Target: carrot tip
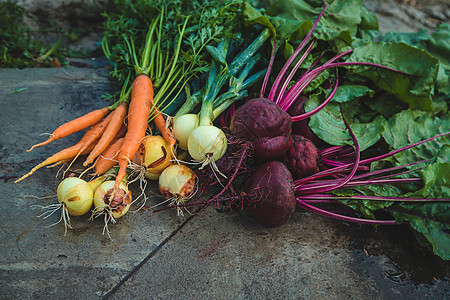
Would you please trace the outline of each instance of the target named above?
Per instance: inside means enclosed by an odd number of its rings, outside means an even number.
[[[35,148],[40,147],[38,146],[43,146],[48,144],[54,140],[54,136],[52,134],[49,139],[43,142],[33,145],[30,149],[26,150],[26,152],[30,152],[31,151]]]

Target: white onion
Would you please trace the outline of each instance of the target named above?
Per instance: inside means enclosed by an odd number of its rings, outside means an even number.
[[[178,142],[178,145],[181,149],[186,150],[188,149],[188,140],[189,136],[194,129],[198,127],[199,123],[199,119],[197,114],[186,114],[179,117],[174,118],[172,129],[173,134]]]
[[[86,213],[92,207],[93,199],[93,193],[92,186],[82,179],[75,177],[69,177],[60,182],[57,188],[57,194],[58,204],[52,204],[45,206],[41,206],[45,211],[38,217],[42,217],[45,219],[49,217],[54,213],[61,210],[61,219],[53,225],[55,225],[63,221],[65,228],[65,235],[67,231],[67,228],[71,228],[70,220],[70,216],[80,216]]]
[[[192,131],[188,139],[188,149],[189,153],[193,159],[199,162],[208,162],[215,161],[221,158],[224,154],[227,148],[227,140],[225,135],[223,131],[215,126],[200,126]]]

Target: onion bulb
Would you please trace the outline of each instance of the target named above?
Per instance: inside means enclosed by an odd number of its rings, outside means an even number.
[[[66,209],[68,214],[74,216],[79,216],[84,214],[88,212],[92,205],[93,201],[93,191],[90,185],[85,181],[79,178],[75,177],[70,177],[65,179],[58,185],[57,192],[57,197],[60,204]]]
[[[195,187],[196,180],[196,176],[194,172],[187,166],[178,164],[174,164],[165,169],[161,174],[159,178],[159,189],[164,198],[168,199],[172,199],[174,203],[178,204],[186,201],[193,195]],[[178,213],[182,212],[178,209]]]
[[[117,191],[114,198],[110,200],[111,194],[114,188],[115,180],[109,180],[104,182],[95,190],[93,201],[94,201],[95,211],[98,213],[108,213],[115,219],[122,217],[129,209],[132,199],[131,193],[128,188],[125,182],[121,182]]]
[[[224,154],[227,148],[227,140],[225,135],[222,130],[215,126],[200,126],[193,130],[190,135],[188,139],[188,149],[189,153],[193,159],[199,162],[203,162],[203,165],[213,162],[221,158]]]
[[[91,218],[101,216],[99,215],[104,215],[104,219],[105,225],[104,224],[103,235],[106,231],[109,236],[108,222],[111,221],[115,223],[117,219],[121,217],[127,213],[131,204],[132,198],[131,193],[128,189],[126,182],[121,182],[113,199],[111,199],[111,194],[114,190],[115,180],[109,180],[104,182],[98,187],[94,193],[94,204],[95,208]]]
[[[197,114],[187,114],[174,118],[172,129],[173,134],[178,142],[178,146],[183,150],[188,150],[188,140],[189,136],[194,129],[198,127],[199,123],[199,119]]]
[[[57,194],[58,204],[53,204],[42,207],[44,211],[39,217],[47,218],[57,211],[61,209],[61,219],[53,225],[57,224],[63,221],[65,228],[65,235],[67,232],[67,228],[72,228],[70,222],[70,216],[80,216],[89,211],[92,206],[94,193],[90,184],[80,178],[74,177],[69,177],[60,182],[57,188]]]
[[[139,148],[132,161],[138,165],[145,167],[145,176],[150,179],[158,179],[161,172],[172,163],[171,159],[172,157],[170,145],[162,136],[152,136],[150,135],[145,138]]]

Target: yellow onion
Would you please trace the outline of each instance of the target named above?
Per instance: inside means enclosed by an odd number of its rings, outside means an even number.
[[[168,201],[172,200],[172,203],[179,204],[188,200],[194,193],[196,181],[196,176],[194,172],[187,166],[178,164],[174,164],[166,168],[161,174],[159,178],[159,189],[164,198],[169,199]],[[178,215],[183,214],[181,208],[179,206],[177,210]]]
[[[136,164],[145,167],[145,175],[147,178],[156,180],[165,168],[172,164],[172,156],[169,143],[161,136],[147,136],[142,143],[139,148],[132,161]]]
[[[125,182],[121,182],[113,199],[109,199],[114,188],[115,180],[109,180],[102,183],[96,190],[94,194],[94,204],[95,208],[94,215],[98,215],[103,213],[108,215],[114,219],[120,218],[128,211],[131,204],[132,198],[131,193],[128,188]]]
[[[79,178],[75,177],[69,177],[60,182],[57,188],[57,198],[59,203],[43,206],[37,205],[43,209],[43,213],[39,217],[46,219],[61,209],[61,217],[58,222],[54,223],[53,226],[63,221],[65,228],[64,234],[66,234],[68,228],[72,228],[70,222],[70,216],[80,216],[86,213],[92,207],[93,199],[93,191],[91,185]]]
[[[79,216],[84,214],[88,212],[92,205],[93,201],[93,191],[90,185],[85,181],[79,178],[75,177],[70,177],[63,180],[59,185],[57,189],[57,197],[60,204],[66,209],[68,214],[74,216]]]
[[[165,169],[161,174],[159,181],[159,189],[162,195],[167,199],[174,197],[181,200],[186,199],[193,193],[195,187],[196,177],[195,173],[188,167],[184,165],[174,164]]]

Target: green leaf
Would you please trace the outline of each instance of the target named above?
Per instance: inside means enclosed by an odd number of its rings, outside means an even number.
[[[347,61],[352,62],[368,62],[383,65],[412,75],[401,74],[381,68],[363,66],[349,67],[354,73],[369,79],[379,87],[392,94],[397,98],[402,101],[409,104],[410,108],[414,109],[433,110],[432,99],[433,89],[437,76],[439,67],[438,60],[425,51],[403,43],[368,42],[364,43],[359,42]],[[411,58],[414,58],[414,63],[411,63]]]
[[[314,34],[319,39],[329,41],[339,36],[342,31],[349,31],[354,37],[358,30],[358,26],[362,21],[362,0],[326,0],[327,8],[323,16],[319,22]],[[306,20],[315,20],[322,9],[322,5],[320,1],[279,0],[267,9],[267,15],[288,21],[291,21],[291,26],[294,32],[299,27],[298,23],[302,23]],[[292,20],[298,21],[296,24]]]
[[[439,71],[436,86],[437,90],[441,93],[448,95],[450,94],[450,23],[441,23],[433,33],[428,33],[428,31],[424,30],[418,32],[410,33],[388,32],[379,39],[385,42],[403,42],[418,48],[424,49],[439,60]]]
[[[446,132],[450,132],[450,118],[448,114],[441,118],[433,116],[426,112],[415,110],[405,110],[391,117],[386,124],[383,134],[384,140],[394,149],[398,149],[408,145]],[[447,135],[399,153],[394,156],[400,164],[406,164],[425,159],[446,161],[449,159],[448,152],[448,146],[450,146],[450,137]]]
[[[435,198],[446,198],[450,197],[450,162],[444,162],[442,163],[436,163],[428,165],[425,169],[422,170],[422,176],[424,185],[423,188],[415,192],[410,195],[412,197]],[[450,215],[447,215],[447,221],[450,222]]]
[[[402,102],[398,101],[394,101],[394,97],[390,94],[386,92],[382,92],[380,93],[376,93],[369,101],[365,101],[366,105],[371,108],[374,112],[383,115],[387,119],[391,117],[395,114],[400,112],[405,109],[406,104]]]
[[[359,29],[364,31],[377,30],[379,29],[379,25],[377,17],[375,13],[371,12],[364,7],[362,7],[361,10],[361,18],[362,20],[360,24]]]
[[[245,22],[249,25],[253,25],[258,24],[262,25],[269,29],[274,37],[276,36],[276,31],[274,27],[267,16],[263,15],[260,11],[249,4],[248,2],[244,1],[242,11],[243,9],[243,18]]]
[[[346,92],[353,90],[357,90],[354,85],[349,87],[341,86],[342,93],[338,98],[339,101],[347,101],[342,104],[342,110],[346,119],[357,139],[361,151],[375,144],[380,138],[384,130],[384,126],[386,121],[384,117],[379,115],[367,122],[362,122],[359,120],[365,116],[359,111],[359,95],[364,95],[362,90],[358,96]],[[312,116],[309,122],[309,125],[316,135],[326,142],[333,145],[354,145],[351,137],[342,119],[340,108],[340,104],[332,101],[325,106],[322,110]],[[320,105],[326,97],[325,92],[311,95],[305,105],[305,110],[309,111]]]
[[[332,101],[342,103],[346,102],[368,95],[371,97],[374,95],[374,91],[371,89],[365,86],[361,85],[344,85],[338,87]],[[328,93],[332,90],[327,90]]]
[[[402,223],[406,222],[415,230],[423,235],[429,242],[435,254],[439,256],[444,260],[450,260],[450,204],[444,202],[434,203],[406,204],[401,205],[400,208],[390,211],[398,223]]]

